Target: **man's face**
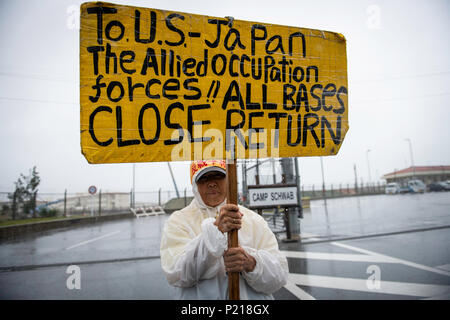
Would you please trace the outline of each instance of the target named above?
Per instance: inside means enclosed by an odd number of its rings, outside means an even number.
[[[198,190],[205,204],[209,206],[214,207],[218,205],[223,202],[226,197],[226,176],[222,173],[216,171],[212,171],[205,174],[196,182],[197,184]]]

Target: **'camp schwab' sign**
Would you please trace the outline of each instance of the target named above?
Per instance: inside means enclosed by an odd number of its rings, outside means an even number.
[[[286,187],[280,186],[273,187],[255,188],[249,188],[248,199],[250,208],[271,208],[279,206],[281,207],[294,206],[298,206],[297,190],[297,186],[288,186]]]
[[[342,35],[331,32],[206,16],[177,12],[92,2],[81,5],[80,63],[81,143],[83,154],[90,163],[136,162],[224,158],[234,150],[238,158],[276,157],[328,155],[337,153],[348,129],[348,104],[346,42]],[[236,141],[234,149],[229,141]]]

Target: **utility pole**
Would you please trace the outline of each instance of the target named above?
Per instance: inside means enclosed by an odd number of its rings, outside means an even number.
[[[271,158],[272,171],[273,177],[273,184],[276,184],[276,180],[275,167],[275,162],[274,158]]]
[[[170,172],[173,182],[177,196],[177,198],[180,198],[179,192],[177,187],[176,183],[172,170],[170,163],[171,162],[167,162]]]
[[[411,161],[411,163],[413,171],[413,179],[415,179],[415,174],[416,176],[414,162],[413,157],[412,144],[410,139],[408,138],[404,139],[407,141],[408,141],[409,145]]]
[[[323,198],[326,205],[326,198],[325,181],[324,177],[323,160],[321,156],[320,158],[321,165],[322,179],[322,183],[323,181],[322,188]]]
[[[300,176],[298,162],[298,157],[294,158],[295,176],[296,183],[297,187],[297,191],[298,209],[298,216],[299,218],[303,218],[303,210],[301,200],[300,178]]]
[[[355,193],[358,194],[358,188],[357,175],[356,164],[354,164],[354,169],[355,185]]]
[[[287,223],[286,225],[287,239],[284,240],[288,242],[291,241],[298,241],[300,237],[300,225],[298,217],[300,212],[298,212],[299,208],[285,208],[286,219]],[[282,171],[284,175],[285,179],[284,183],[289,184],[296,184],[296,178],[294,174],[294,169],[293,158],[282,158],[281,161],[282,167]]]
[[[259,185],[260,183],[260,179],[259,164],[259,158],[257,158],[256,161],[256,184]]]

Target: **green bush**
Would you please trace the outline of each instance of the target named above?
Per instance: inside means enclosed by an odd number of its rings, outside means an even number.
[[[39,211],[39,216],[44,217],[56,217],[58,214],[58,210],[54,208],[41,208]]]
[[[1,210],[1,215],[7,215],[9,213],[10,209],[10,208],[7,204],[3,204]]]

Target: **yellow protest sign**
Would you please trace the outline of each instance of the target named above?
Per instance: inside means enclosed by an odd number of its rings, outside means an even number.
[[[81,145],[83,154],[90,163],[140,162],[203,159],[310,156],[332,155],[337,153],[348,129],[348,99],[346,41],[342,35],[332,32],[213,17],[170,11],[94,2],[81,4],[80,43],[80,63]]]

